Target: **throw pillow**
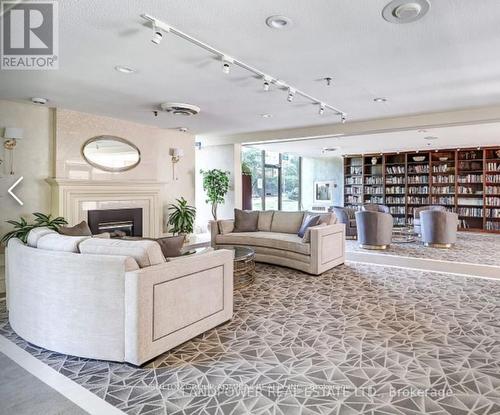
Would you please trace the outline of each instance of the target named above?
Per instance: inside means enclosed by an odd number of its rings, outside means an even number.
[[[258,228],[258,224],[259,212],[257,211],[246,211],[238,209],[234,209],[234,213],[235,219],[234,224],[234,228],[233,232],[256,232]]]
[[[86,221],[83,221],[78,224],[72,227],[62,226],[58,228],[58,232],[63,235],[70,236],[92,236],[91,230],[90,229]]]
[[[165,258],[177,257],[182,255],[182,249],[185,239],[185,235],[179,235],[177,236],[165,237],[156,239],[161,248],[163,254]]]
[[[263,231],[270,232],[274,213],[274,211],[270,210],[268,211],[259,211],[258,224],[258,229],[259,231]]]
[[[303,238],[307,228],[317,225],[320,218],[320,216],[318,215],[314,215],[306,214],[303,219],[302,224],[298,232],[298,236],[302,238]]]
[[[307,228],[303,237],[302,240],[303,243],[310,243],[311,228],[312,229],[314,229],[323,227],[328,226],[324,223],[319,223],[319,224],[313,227],[311,227]]]

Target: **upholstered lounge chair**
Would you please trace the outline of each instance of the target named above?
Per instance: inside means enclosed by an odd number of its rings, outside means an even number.
[[[385,250],[391,243],[392,237],[393,219],[392,215],[385,213],[365,210],[365,211],[356,212],[357,231],[359,244],[363,249],[372,249]]]
[[[420,216],[421,212],[428,210],[439,211],[446,211],[446,209],[444,206],[436,205],[431,205],[427,206],[424,206],[415,208],[414,211],[414,232],[419,235],[421,234],[421,221]]]
[[[368,203],[366,204],[364,204],[361,209],[363,211],[369,211],[385,213],[390,213],[390,210],[388,206],[380,204],[376,204]]]
[[[420,213],[421,227],[421,239],[425,246],[428,246],[440,248],[449,248],[456,242],[457,236],[458,216],[456,213],[452,212],[433,210],[425,210]]]
[[[336,215],[338,223],[342,223],[346,225],[345,226],[346,237],[351,239],[356,238],[357,234],[355,213],[356,211],[352,208],[337,206],[335,206],[330,209]]]

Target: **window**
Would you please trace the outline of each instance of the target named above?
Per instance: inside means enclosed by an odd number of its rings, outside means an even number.
[[[301,192],[300,183],[300,170],[301,160],[298,156],[286,153],[280,153],[260,150],[250,147],[243,147],[242,152],[242,160],[247,165],[251,172],[252,176],[252,210],[276,210],[295,211],[300,210],[300,196]]]

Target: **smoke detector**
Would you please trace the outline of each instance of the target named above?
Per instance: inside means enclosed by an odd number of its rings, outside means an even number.
[[[161,110],[170,113],[174,115],[191,116],[196,115],[200,112],[200,108],[194,105],[183,103],[162,103],[160,106]]]
[[[382,12],[382,15],[385,20],[392,23],[409,23],[420,19],[427,13],[430,7],[430,4],[428,0],[394,0],[385,6]]]
[[[32,103],[39,105],[45,105],[48,101],[48,99],[40,97],[35,97],[31,98]]]

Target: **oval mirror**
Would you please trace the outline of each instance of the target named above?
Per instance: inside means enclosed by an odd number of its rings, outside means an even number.
[[[139,149],[132,143],[122,138],[113,136],[104,135],[90,138],[82,147],[82,154],[87,163],[101,170],[112,172],[120,172],[132,169],[138,165],[141,157]]]

